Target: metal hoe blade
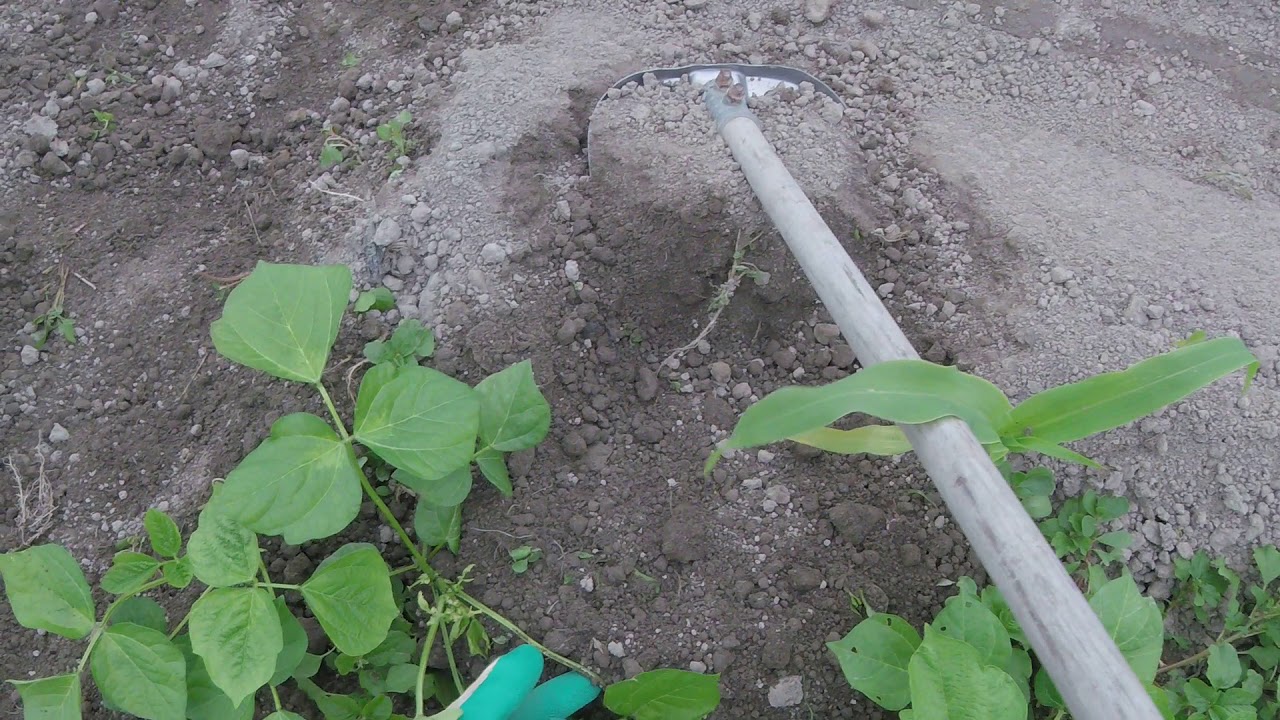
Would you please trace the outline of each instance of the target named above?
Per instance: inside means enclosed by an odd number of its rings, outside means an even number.
[[[671,85],[687,82],[697,87],[705,88],[708,84],[720,82],[728,86],[740,86],[745,89],[746,98],[763,95],[779,87],[790,87],[798,90],[801,83],[811,83],[815,90],[842,104],[840,97],[825,83],[805,71],[785,66],[726,63],[722,64],[698,64],[667,68],[652,68],[627,75],[615,83],[610,89],[621,89],[631,83],[642,85],[650,75],[662,84]],[[588,124],[587,155],[589,173],[591,164],[591,130]],[[607,91],[597,102],[596,108],[609,99]]]

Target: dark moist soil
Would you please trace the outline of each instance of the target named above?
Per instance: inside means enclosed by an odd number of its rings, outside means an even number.
[[[576,227],[570,236],[530,224],[532,254],[522,262],[532,271],[576,259],[593,284],[561,291],[543,286],[517,287],[517,311],[469,318],[472,329],[445,344],[433,364],[470,382],[529,356],[554,412],[546,443],[510,459],[517,492],[510,502],[482,484],[469,502],[460,558],[438,555],[438,569],[451,574],[475,563],[474,593],[552,647],[615,680],[656,667],[700,667],[722,674],[724,702],[716,717],[880,717],[848,688],[824,645],[857,623],[849,596],[920,622],[949,594],[937,581],[974,572],[968,548],[915,463],[818,456],[787,445],[725,459],[707,479],[701,469],[711,447],[750,402],[785,384],[839,379],[857,367],[779,240],[760,222],[657,209],[624,223],[600,198],[617,188],[587,184],[574,202]],[[76,129],[69,158],[88,150],[95,161],[72,169],[49,163],[37,184],[12,180],[0,206],[0,335],[10,339],[0,360],[0,428],[13,469],[30,487],[44,477],[56,506],[51,527],[34,539],[20,523],[16,484],[0,481],[0,550],[33,541],[66,543],[95,581],[150,506],[169,510],[188,533],[213,479],[223,476],[264,437],[274,417],[320,407],[308,390],[230,365],[214,353],[207,335],[229,281],[259,260],[314,262],[331,255],[344,220],[320,213],[304,191],[323,132],[302,110],[324,113],[336,95],[360,96],[355,71],[339,66],[347,34],[373,23],[390,42],[379,53],[457,54],[440,25],[454,7],[444,2],[408,12],[396,1],[343,4],[338,16],[306,2],[273,44],[290,62],[271,66],[251,108],[228,77],[222,95],[205,92],[197,102],[170,103],[145,75],[161,45],[176,45],[193,66],[209,54],[216,29],[229,20],[218,3],[146,2],[121,6],[99,0],[99,23],[87,26],[79,4],[49,3],[66,17],[20,36],[16,53],[0,60],[0,103],[43,105],[48,90],[83,66],[135,77],[62,111],[59,127]],[[514,219],[548,215],[534,175],[582,158],[586,112],[573,129],[557,128],[516,152],[508,200]],[[710,337],[708,352],[690,351],[675,371],[659,364],[669,351],[691,340],[708,316],[707,303],[727,272],[737,232],[763,233],[750,259],[773,276],[769,287],[744,284]],[[79,645],[17,628],[6,604],[0,606],[0,677],[20,679],[63,672],[77,662]],[[344,540],[389,540],[369,506],[343,535],[303,549],[266,544],[272,576],[296,583]],[[65,268],[65,307],[82,337],[75,345],[52,339],[36,364],[23,363],[24,326],[47,308]],[[367,318],[347,322],[327,381],[345,409],[345,375],[363,343],[388,329]],[[789,674],[804,677],[805,702],[786,711],[767,708],[767,689]],[[527,543],[546,553],[522,575],[510,571],[507,550]],[[92,108],[113,112],[118,128],[95,140]],[[185,611],[191,592],[159,597],[175,620]],[[848,248],[863,267],[875,267],[878,249],[854,244]],[[374,186],[389,168],[375,164],[356,176]],[[88,691],[86,717],[113,718]],[[829,222],[859,223],[847,208],[829,208]],[[227,159],[233,148],[261,158],[241,168]],[[468,22],[485,16],[480,5],[460,8]],[[16,692],[4,690],[0,710],[16,709]],[[925,341],[936,360],[951,361],[943,346]],[[395,499],[391,507],[407,522],[413,508]],[[47,150],[29,142],[4,152]],[[55,422],[70,436],[51,443]],[[599,94],[582,90],[582,109]],[[296,710],[313,711],[287,692]],[[388,561],[404,560],[392,543]]]

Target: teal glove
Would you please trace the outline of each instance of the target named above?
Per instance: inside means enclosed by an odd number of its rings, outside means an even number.
[[[567,673],[537,686],[543,671],[544,659],[541,653],[532,645],[521,645],[491,663],[479,677],[449,708],[462,710],[462,720],[564,720],[594,700],[601,692],[587,678],[577,673]]]

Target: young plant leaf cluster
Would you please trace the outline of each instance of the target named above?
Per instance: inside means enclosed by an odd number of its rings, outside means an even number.
[[[555,660],[598,681],[587,669],[539,645],[516,625],[466,593],[467,573],[448,581],[431,568],[423,549],[458,546],[463,502],[472,489],[472,465],[505,496],[513,492],[504,456],[537,445],[549,431],[550,411],[526,360],[484,379],[475,388],[418,363],[435,351],[431,331],[415,321],[403,321],[388,341],[369,343],[364,352],[372,365],[360,382],[349,428],[322,382],[353,285],[346,267],[282,265],[263,262],[234,288],[210,331],[217,352],[238,364],[314,388],[329,418],[301,411],[274,421],[268,437],[216,485],[185,545],[177,523],[154,509],[143,518],[151,552],[121,549],[99,585],[114,597],[99,614],[83,572],[66,548],[49,544],[0,555],[0,571],[15,618],[24,627],[51,632],[87,644],[78,666],[63,675],[16,682],[27,720],[76,720],[81,717],[82,675],[87,666],[107,708],[150,720],[251,720],[261,691],[268,690],[274,710],[267,720],[290,720],[302,716],[282,707],[277,686],[292,681],[328,720],[427,720],[427,702],[448,706],[464,688],[452,647],[463,640],[472,655],[486,655],[492,647],[485,620],[496,624]],[[295,585],[272,582],[262,555],[260,536],[275,536],[295,545],[331,537],[350,526],[367,498],[409,551],[417,578],[406,586],[370,543],[346,543],[322,561],[305,582]],[[165,586],[184,588],[197,580],[205,587],[186,615],[171,627],[163,609],[144,593]],[[399,485],[417,498],[413,541],[365,474]],[[680,688],[693,684],[681,670],[672,675],[644,675],[629,681],[640,693],[681,707]],[[309,639],[287,601],[304,603],[333,647],[322,656],[308,653]],[[355,678],[360,689],[348,694],[329,693],[316,682],[321,670]],[[449,662],[448,674],[427,668],[437,634]],[[612,702],[641,719],[649,701]],[[413,636],[415,608],[428,627],[425,643]],[[526,567],[537,559],[532,548],[512,559]],[[707,706],[706,689],[685,704]],[[376,295],[363,306],[369,310],[386,300]],[[432,717],[458,717],[456,709]],[[411,705],[413,716],[396,712]]]

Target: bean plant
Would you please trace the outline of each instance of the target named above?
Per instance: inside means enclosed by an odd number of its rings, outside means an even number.
[[[1129,367],[1037,393],[1015,407],[994,384],[956,369],[917,360],[884,362],[822,387],[787,387],[772,393],[746,411],[732,433],[707,462],[709,470],[725,452],[789,440],[840,454],[902,455],[912,448],[898,426],[872,424],[850,430],[831,425],[856,412],[900,424],[920,424],[946,417],[960,418],[970,426],[1088,599],[1094,611],[1162,713],[1169,720],[1275,720],[1279,711],[1275,682],[1280,671],[1280,605],[1274,581],[1280,576],[1280,552],[1269,546],[1254,551],[1257,580],[1242,593],[1240,575],[1201,553],[1174,566],[1182,586],[1166,608],[1143,594],[1122,561],[1132,536],[1106,527],[1129,512],[1127,500],[1090,491],[1051,507],[1056,484],[1049,468],[1014,469],[1014,457],[1030,453],[1097,468],[1100,464],[1065,445],[1133,422],[1243,368],[1247,387],[1259,365],[1238,338],[1207,339],[1199,332],[1173,350]],[[937,616],[919,631],[903,618],[854,602],[867,616],[842,639],[828,644],[852,687],[903,720],[946,718],[1005,720],[1068,717],[1064,703],[997,589],[964,577]],[[1165,613],[1189,607],[1204,637],[1178,638],[1184,650],[1198,642],[1201,648],[1165,663]]]
[[[352,289],[352,273],[345,267],[261,263],[231,291],[210,333],[217,352],[232,362],[315,390],[327,416],[297,412],[276,419],[267,437],[215,486],[188,537],[166,513],[149,509],[143,520],[149,545],[120,551],[100,581],[98,600],[74,556],[63,546],[48,543],[0,555],[6,595],[18,624],[84,643],[80,660],[57,676],[11,681],[19,690],[26,720],[80,719],[86,669],[107,708],[147,720],[250,720],[266,710],[270,720],[316,717],[309,709],[286,708],[278,688],[292,682],[327,720],[422,720],[460,717],[446,708],[464,688],[456,646],[471,655],[487,656],[495,642],[489,628],[535,647],[554,661],[603,685],[592,670],[539,644],[520,627],[467,592],[471,567],[452,580],[435,571],[428,557],[444,548],[458,552],[463,502],[472,493],[473,467],[506,498],[514,492],[504,458],[537,445],[549,433],[550,409],[525,360],[470,386],[420,363],[434,352],[434,337],[421,323],[405,320],[388,341],[370,344],[350,423],[344,419],[323,380]],[[620,715],[641,720],[706,717],[719,703],[718,676],[658,669],[607,687],[603,704]],[[409,566],[392,570],[375,544],[352,541],[334,550],[298,585],[271,578],[260,537],[270,535],[294,546],[330,538],[348,529],[367,500],[412,558]],[[149,593],[165,588],[182,589],[197,583],[203,588],[185,616],[173,623]],[[316,620],[330,647],[315,655],[294,609],[299,599]],[[393,492],[416,499],[412,537],[383,499]],[[439,640],[450,671],[434,671],[428,661]],[[344,677],[347,693],[329,692],[320,685]],[[386,298],[374,296],[362,309],[371,310]]]

